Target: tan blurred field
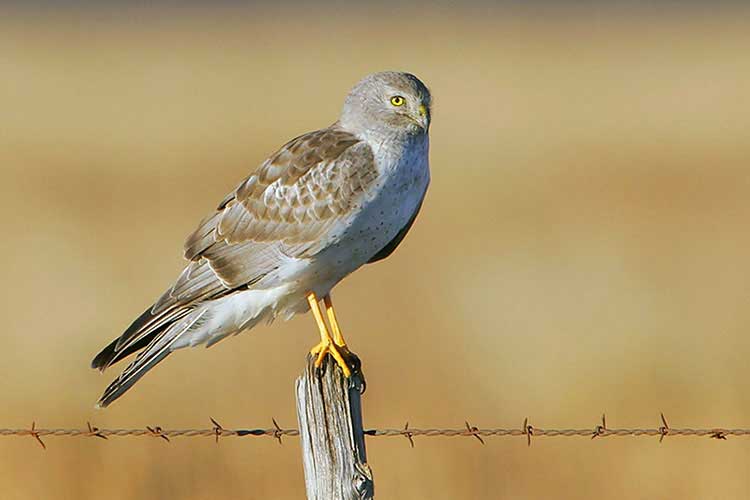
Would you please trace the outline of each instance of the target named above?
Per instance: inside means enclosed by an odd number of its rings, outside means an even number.
[[[423,212],[403,246],[386,262],[358,271],[335,290],[338,312],[368,377],[364,422],[371,427],[428,426],[519,426],[526,415],[537,427],[593,427],[604,411],[611,426],[657,427],[661,410],[674,426],[750,427],[750,230],[750,57],[750,10],[722,5],[681,11],[677,3],[667,9],[450,7],[358,9],[333,7],[179,9],[11,10],[0,17],[0,143],[3,275],[0,427],[81,427],[88,419],[100,427],[205,427],[211,415],[228,427],[267,427],[274,416],[284,426],[295,426],[293,382],[317,333],[308,315],[254,330],[209,350],[179,351],[106,411],[92,406],[116,371],[99,375],[88,368],[89,359],[164,290],[181,269],[181,243],[193,226],[267,154],[291,137],[334,121],[346,90],[366,72],[405,68],[425,79],[436,97],[431,154],[433,181]],[[529,449],[523,439],[489,438],[484,448],[472,439],[420,439],[412,450],[404,439],[371,439],[367,445],[379,499],[749,498],[750,440],[684,439],[537,439]],[[46,452],[27,437],[0,439],[0,499],[297,499],[305,497],[299,446],[293,437],[280,446],[268,438],[212,440],[73,440],[48,437]]]

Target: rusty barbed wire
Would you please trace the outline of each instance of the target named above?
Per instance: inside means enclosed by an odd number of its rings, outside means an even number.
[[[467,437],[477,439],[482,445],[486,444],[483,438],[494,437],[524,437],[530,447],[533,438],[544,437],[585,437],[590,439],[612,437],[658,437],[661,443],[665,437],[692,436],[697,437],[706,437],[718,440],[726,440],[731,436],[750,436],[750,429],[740,428],[676,428],[670,427],[664,415],[660,413],[660,426],[652,428],[607,428],[606,416],[602,414],[601,423],[589,428],[567,428],[561,429],[536,427],[531,425],[528,418],[524,419],[523,424],[517,428],[482,428],[471,425],[467,420],[464,427],[456,428],[410,428],[408,422],[401,428],[365,429],[364,434],[371,437],[403,437],[407,439],[411,447],[415,447],[415,437]],[[213,418],[209,418],[212,424],[212,428],[178,429],[166,429],[159,426],[146,426],[142,428],[114,429],[97,428],[87,421],[85,428],[38,428],[35,420],[27,429],[0,428],[0,436],[31,436],[45,450],[46,445],[42,438],[51,437],[93,437],[106,440],[110,437],[155,437],[170,443],[170,438],[187,437],[213,437],[218,445],[220,438],[228,437],[263,436],[274,437],[281,445],[283,436],[299,436],[299,430],[290,428],[285,430],[272,418],[273,427],[250,429],[226,429]]]

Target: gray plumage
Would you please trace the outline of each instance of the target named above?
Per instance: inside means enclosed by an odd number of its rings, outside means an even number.
[[[105,391],[98,404],[105,407],[120,396],[156,364],[178,348],[203,344],[210,346],[229,335],[245,330],[264,320],[270,321],[279,316],[286,318],[309,309],[305,297],[312,292],[324,297],[344,277],[369,261],[380,260],[392,252],[410,228],[421,205],[429,182],[428,150],[431,97],[423,82],[408,73],[386,72],[370,75],[357,84],[347,96],[339,120],[329,127],[299,136],[284,145],[228,195],[185,241],[185,257],[189,262],[174,284],[118,338],[102,350],[92,362],[92,367],[102,370],[136,351],[137,357]]]

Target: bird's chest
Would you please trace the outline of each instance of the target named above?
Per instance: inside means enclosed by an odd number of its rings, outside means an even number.
[[[408,225],[419,208],[429,183],[429,168],[426,154],[404,155],[397,163],[384,166],[382,175],[369,197],[363,200],[359,211],[344,231],[326,259],[337,273],[346,274],[363,265],[395,238],[404,227]]]

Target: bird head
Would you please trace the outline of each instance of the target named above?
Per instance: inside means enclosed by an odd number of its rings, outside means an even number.
[[[398,135],[405,134],[411,135],[426,134],[429,129],[431,117],[431,95],[426,86],[415,76],[409,73],[387,71],[371,74],[356,84],[347,97],[341,114],[340,123],[344,128],[352,132],[373,132],[390,135],[394,134]]]

